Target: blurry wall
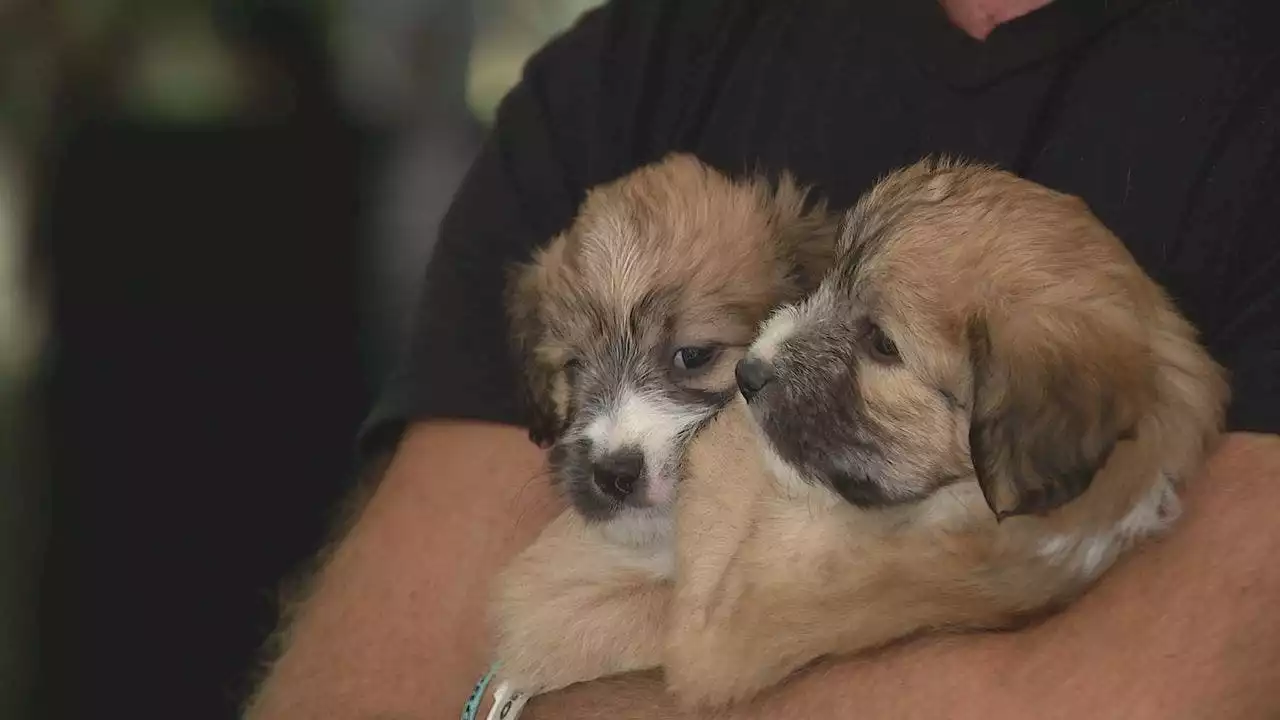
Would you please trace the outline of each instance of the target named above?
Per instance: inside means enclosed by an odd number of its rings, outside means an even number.
[[[33,289],[28,284],[22,230],[25,224],[23,186],[19,179],[21,165],[12,133],[0,133],[0,718],[21,718],[30,714],[30,692],[35,676],[30,658],[38,646],[35,620],[38,607],[38,581],[43,538],[47,530],[46,485],[41,466],[40,428],[35,413],[34,357],[40,343],[41,319],[31,300]]]
[[[275,588],[321,544],[352,479],[354,432],[403,339],[438,223],[501,98],[528,55],[595,1],[572,0],[0,0],[0,494],[0,717],[234,717],[257,654],[275,619]]]
[[[433,247],[436,231],[455,189],[473,158],[501,98],[517,80],[527,56],[601,0],[363,0],[342,5],[343,21],[338,24],[340,75],[345,99],[364,122],[380,129],[386,141],[380,152],[376,206],[369,232],[378,239],[369,246],[366,302],[372,360],[380,372],[386,372],[408,329],[422,269]]]
[[[376,376],[387,372],[405,338],[416,299],[419,279],[434,244],[437,225],[482,139],[483,128],[467,106],[464,92],[476,20],[472,3],[453,0],[364,0],[341,5],[341,22],[335,23],[339,88],[348,109],[379,137],[372,160],[377,169],[371,188],[371,213],[363,229],[372,240],[365,246],[363,288],[367,357]]]
[[[359,226],[367,205],[366,131],[345,114],[332,90],[323,18],[284,3],[152,3],[127,6],[104,19],[64,77],[54,104],[56,132],[46,152],[36,196],[34,238],[46,272],[52,333],[46,361],[51,526],[42,585],[37,715],[48,717],[173,717],[232,717],[252,655],[272,623],[274,584],[321,541],[331,508],[350,480],[352,437],[371,392],[361,360],[358,308]]]

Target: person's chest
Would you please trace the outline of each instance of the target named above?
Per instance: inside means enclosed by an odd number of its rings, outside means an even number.
[[[1179,235],[1180,210],[1192,203],[1237,88],[1222,79],[1231,73],[1209,56],[1189,54],[1185,45],[1134,32],[1117,32],[1091,45],[1015,70],[981,87],[956,87],[921,65],[905,45],[847,28],[795,26],[764,30],[728,72],[702,117],[686,118],[674,142],[730,173],[789,170],[840,206],[850,204],[886,172],[929,155],[946,155],[995,164],[1050,186],[1083,197],[1097,215],[1124,239],[1144,266],[1159,275]]]

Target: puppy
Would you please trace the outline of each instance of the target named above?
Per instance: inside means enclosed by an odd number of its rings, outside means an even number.
[[[548,690],[596,675],[658,664],[673,562],[670,511],[686,445],[695,430],[736,395],[734,368],[769,312],[812,291],[831,264],[837,223],[788,176],[775,185],[759,177],[735,182],[687,155],[674,155],[590,192],[572,226],[512,275],[507,303],[531,415],[531,437],[549,450],[552,476],[574,505],[499,577],[495,611],[501,676],[525,690]],[[621,624],[632,641],[625,648],[599,644]],[[578,610],[590,605],[604,628],[590,625]]]
[[[677,514],[679,557],[664,659],[669,687],[686,703],[716,705],[746,698],[818,657],[863,651],[925,630],[1006,628],[1059,607],[1082,592],[1136,542],[1163,531],[1178,515],[1177,485],[1195,475],[1218,437],[1228,393],[1224,376],[1168,298],[1081,200],[987,167],[928,160],[888,176],[844,218],[835,268],[811,297],[777,312],[735,370],[742,398],[717,417],[692,445]]]
[[[561,646],[532,634],[506,638],[508,657],[528,639],[576,680],[661,664],[675,697],[688,706],[716,706],[747,698],[818,657],[855,653],[924,631],[1006,628],[1060,607],[1081,593],[1135,543],[1165,530],[1178,514],[1177,486],[1197,472],[1217,439],[1228,393],[1224,376],[1165,294],[1081,201],[988,167],[928,160],[888,176],[843,218],[835,267],[812,296],[775,312],[734,372],[741,393],[699,431],[688,448],[676,509],[675,581],[635,570],[634,556],[602,553],[595,538],[555,527],[529,550],[517,603],[507,596],[507,624],[528,627],[520,616],[561,622],[553,634],[574,638]],[[587,563],[591,572],[574,576],[576,563]]]

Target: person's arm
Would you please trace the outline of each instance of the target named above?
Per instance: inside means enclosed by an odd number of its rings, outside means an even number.
[[[729,0],[612,0],[586,14],[528,61],[520,81],[502,101],[488,138],[446,213],[426,276],[413,332],[399,371],[386,386],[363,435],[367,455],[397,439],[405,422],[413,422],[359,521],[333,549],[307,595],[286,620],[280,651],[250,704],[252,720],[338,718],[456,718],[487,660],[489,644],[483,630],[490,580],[502,563],[531,541],[557,509],[540,453],[520,428],[516,375],[508,350],[501,291],[511,262],[528,260],[534,248],[568,226],[587,188],[617,177],[676,148],[687,107],[698,107],[704,94],[718,92],[718,63],[691,58],[726,44],[712,40],[752,7]]]
[[[1186,514],[1168,538],[1148,545],[1118,565],[1095,589],[1057,616],[1022,632],[922,638],[858,659],[829,662],[813,668],[753,702],[718,715],[682,714],[675,708],[656,674],[621,677],[579,685],[532,700],[521,719],[606,717],[684,718],[927,717],[980,720],[1121,717],[1131,720],[1256,719],[1280,710],[1280,564],[1280,528],[1273,520],[1280,503],[1280,435],[1232,434],[1187,492]]]
[[[344,540],[336,547],[289,630],[285,648],[253,702],[247,718],[456,718],[470,689],[487,664],[486,607],[490,579],[502,564],[526,545],[562,507],[543,474],[544,453],[530,443],[524,430],[500,425],[443,422],[413,425],[406,433],[377,490]]]

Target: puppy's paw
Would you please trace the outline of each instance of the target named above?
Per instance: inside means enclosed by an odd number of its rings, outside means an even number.
[[[711,633],[683,637],[668,643],[664,658],[664,670],[668,690],[686,710],[706,710],[719,708],[749,699],[784,676],[773,663],[761,658],[758,663],[746,645],[728,641]]]
[[[502,675],[519,688],[532,692],[545,692],[612,674],[652,668],[659,666],[671,588],[664,574],[654,570],[655,563],[635,549],[611,545],[565,523],[565,528],[553,528],[499,575],[491,608],[497,634],[497,659],[502,665]]]
[[[571,669],[558,659],[550,655],[533,652],[526,652],[508,643],[499,643],[495,653],[495,681],[505,682],[509,687],[532,696],[538,694],[555,690],[579,680],[565,675]]]
[[[603,645],[608,644],[609,632],[593,615],[599,610],[584,597],[581,589],[550,595],[525,586],[520,593],[501,594],[495,608],[496,633],[495,658],[499,667],[499,676],[514,687],[531,694],[551,691],[577,682],[595,679],[604,671],[600,664]]]

